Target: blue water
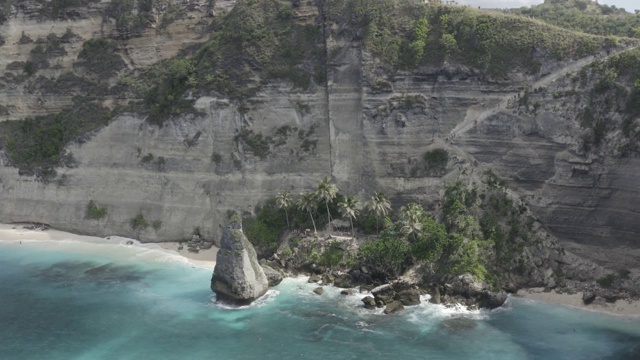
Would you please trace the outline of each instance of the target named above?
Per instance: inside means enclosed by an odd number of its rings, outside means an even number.
[[[580,359],[640,359],[640,323],[594,313],[511,298],[508,308],[490,312],[468,312],[425,303],[409,308],[399,315],[387,315],[362,309],[358,296],[341,296],[338,289],[327,287],[321,297],[310,292],[317,285],[307,284],[304,278],[286,280],[253,305],[243,309],[230,309],[216,305],[209,287],[211,270],[193,267],[178,256],[160,250],[117,244],[84,244],[51,241],[47,242],[0,242],[0,359],[268,359]]]

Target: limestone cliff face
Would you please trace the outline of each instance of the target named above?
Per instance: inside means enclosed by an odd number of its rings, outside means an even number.
[[[46,184],[19,173],[0,152],[0,221],[39,221],[70,231],[100,235],[121,234],[150,241],[187,239],[197,227],[203,236],[218,238],[228,210],[252,211],[255,204],[284,189],[309,190],[323,177],[331,174],[341,191],[364,195],[383,190],[398,204],[417,199],[434,208],[443,184],[491,169],[523,195],[544,226],[577,253],[610,264],[611,260],[595,249],[621,249],[623,266],[633,266],[639,250],[640,161],[637,156],[623,156],[606,148],[586,153],[578,143],[584,130],[576,119],[580,110],[565,103],[575,100],[550,95],[571,90],[578,96],[589,91],[589,84],[574,90],[569,76],[595,60],[587,58],[565,64],[544,62],[541,77],[512,74],[508,80],[491,80],[466,67],[446,63],[438,68],[423,67],[411,72],[390,71],[362,46],[361,35],[324,18],[312,2],[302,2],[297,12],[299,22],[323,24],[327,56],[326,83],[301,91],[282,81],[265,81],[260,91],[241,106],[226,97],[202,96],[194,104],[201,114],[176,117],[161,127],[147,124],[143,115],[123,114],[95,133],[86,143],[68,146],[76,161],[75,167],[58,169],[58,180]],[[25,61],[36,43],[19,43],[23,31],[34,39],[46,37],[52,31],[62,36],[68,27],[83,40],[107,35],[119,40],[115,22],[104,15],[109,2],[93,3],[74,20],[40,20],[18,7],[0,27],[4,42],[0,64],[4,72],[0,102],[6,109],[2,121],[58,111],[78,93],[58,94],[34,91],[29,82],[14,82],[17,72],[9,69],[14,59]],[[202,31],[214,13],[225,11],[232,4],[218,1],[212,10],[204,0],[195,7],[186,7],[180,18],[163,29],[147,28],[141,36],[118,41],[120,54],[129,69],[138,69],[176,54],[180,48],[202,40]],[[72,67],[82,40],[72,40],[63,46],[67,54],[54,59],[41,75],[54,78]],[[441,169],[430,169],[424,162],[425,152],[445,148],[451,160]],[[91,200],[108,209],[107,217],[97,220],[85,219],[87,204]],[[534,111],[523,106],[524,89],[545,88],[548,95],[527,95],[540,104]],[[272,137],[266,153],[257,153],[248,140],[255,134]],[[161,227],[132,227],[131,219],[140,213],[149,221],[161,221]],[[104,101],[110,107],[129,101],[115,95]],[[624,140],[612,133],[606,142],[613,148]]]

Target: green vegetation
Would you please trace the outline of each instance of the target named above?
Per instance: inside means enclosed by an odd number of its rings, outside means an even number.
[[[162,221],[160,220],[156,220],[152,222],[152,228],[157,231],[162,227]]]
[[[365,46],[396,69],[411,69],[425,64],[438,65],[446,61],[463,64],[479,70],[489,76],[499,78],[507,77],[511,71],[524,71],[531,74],[537,74],[541,65],[541,58],[548,56],[555,60],[567,60],[579,58],[597,52],[605,43],[605,38],[571,32],[516,16],[456,6],[430,6],[412,5],[408,3],[370,0],[354,0],[348,3],[353,25],[363,27],[365,31]]]
[[[263,160],[270,154],[271,150],[270,145],[274,142],[272,138],[268,136],[266,137],[259,133],[255,134],[253,130],[243,127],[234,137],[235,142],[240,142],[244,145],[246,150],[248,150],[256,156]]]
[[[142,230],[146,229],[149,225],[147,221],[142,213],[138,213],[135,217],[130,220],[130,225],[133,230]]]
[[[24,71],[28,77],[34,74],[39,70],[49,68],[50,65],[47,54],[45,53],[45,49],[40,45],[38,45],[31,50],[28,61],[25,64]]]
[[[19,168],[23,175],[35,175],[42,180],[46,181],[55,176],[55,167],[72,164],[72,156],[64,150],[66,145],[107,124],[111,118],[108,110],[85,100],[81,98],[75,98],[75,105],[72,109],[66,110],[60,113],[17,121],[0,122],[0,136],[12,165]]]
[[[565,28],[592,34],[607,36],[613,35],[624,37],[633,37],[640,38],[640,13],[632,14],[627,12],[623,9],[598,3],[590,0],[566,0],[562,1],[546,1],[542,4],[512,10],[509,12],[541,20],[551,24]]]
[[[98,98],[108,91],[107,85],[95,82],[85,77],[78,76],[72,72],[66,72],[54,79],[42,76],[38,76],[32,83],[35,88],[44,93],[58,95],[76,94],[94,98]]]
[[[621,130],[628,140],[619,151],[626,156],[640,152],[640,127],[637,122],[640,117],[640,84],[638,80],[640,76],[640,50],[633,49],[613,55],[605,61],[597,61],[582,70],[574,80],[587,90],[587,96],[577,118],[581,126],[588,130],[582,137],[582,146],[584,151],[590,151],[599,148],[608,133]],[[611,116],[611,112],[617,112],[622,115],[622,121],[617,121]],[[595,86],[590,85],[595,81]]]
[[[154,159],[154,155],[151,153],[149,153],[145,155],[141,160],[142,163],[149,163]]]
[[[109,40],[100,38],[87,40],[83,45],[83,49],[78,56],[78,62],[73,65],[86,69],[91,72],[99,78],[107,78],[113,76],[120,70],[125,67],[125,64],[121,57],[116,53],[117,45],[113,42]]]
[[[192,101],[184,98],[187,92],[202,94],[217,93],[239,100],[243,100],[256,93],[262,85],[256,78],[256,73],[262,78],[288,80],[295,88],[308,89],[320,75],[324,76],[324,50],[321,30],[317,25],[297,25],[294,20],[294,12],[291,4],[273,0],[258,1],[249,0],[238,2],[231,12],[216,22],[210,40],[189,50],[189,53],[151,67],[137,84],[136,90],[142,93],[150,113],[149,121],[160,125],[172,116],[191,110]]]
[[[379,236],[367,238],[345,263],[346,250],[331,242],[323,252],[319,249],[307,249],[309,260],[324,266],[367,266],[374,277],[384,280],[397,277],[412,265],[427,265],[431,272],[431,280],[436,281],[463,274],[472,274],[476,279],[486,281],[493,286],[500,287],[505,274],[514,273],[525,274],[527,261],[526,247],[541,244],[542,240],[535,234],[534,227],[536,220],[528,214],[527,206],[509,195],[501,180],[494,174],[486,173],[483,183],[464,184],[461,180],[446,187],[440,211],[437,218],[427,213],[421,205],[412,202],[402,206],[396,214],[390,213],[391,205],[383,193],[375,193],[365,207],[368,216],[363,216],[358,223],[360,209],[359,203],[355,196],[338,194],[334,184],[327,178],[320,181],[317,191],[300,194],[297,209],[292,206],[294,202],[288,192],[282,192],[255,211],[256,217],[244,217],[244,229],[248,239],[268,255],[276,249],[286,229],[304,229],[318,221],[323,224],[341,214],[343,219],[351,221],[352,233],[356,233],[355,226],[362,233],[366,225],[372,234],[378,231],[380,217],[385,221]]]
[[[59,37],[54,33],[48,33],[46,40],[46,45],[45,54],[50,58],[63,56],[68,54],[62,45],[64,39]]]
[[[195,112],[192,106],[193,100],[185,99],[184,94],[197,83],[196,78],[195,67],[189,59],[175,58],[170,60],[164,61],[150,69],[145,76],[148,81],[155,85],[143,90],[145,104],[149,110],[149,115],[148,120],[152,123],[160,126],[171,117],[179,115],[183,113],[193,113]]]
[[[605,287],[611,287],[614,283],[616,279],[616,276],[613,274],[609,274],[605,276],[601,278],[600,278],[596,281],[600,286]]]
[[[63,19],[72,18],[76,15],[68,10],[72,8],[77,7],[85,7],[91,3],[99,2],[101,0],[58,0],[54,1],[46,1],[42,2],[43,6],[40,15],[52,19]]]
[[[123,39],[127,39],[131,37],[136,37],[141,35],[150,23],[149,19],[152,14],[153,8],[153,0],[112,0],[107,10],[107,15],[116,20],[116,28],[119,34]]]
[[[90,200],[87,206],[86,213],[85,217],[88,219],[93,219],[95,220],[103,218],[107,215],[107,209],[103,207],[102,208],[98,206],[96,202],[92,200]]]

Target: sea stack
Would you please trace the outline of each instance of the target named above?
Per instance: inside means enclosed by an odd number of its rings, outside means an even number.
[[[243,233],[240,219],[232,219],[232,223],[226,227],[221,238],[220,249],[217,254],[216,263],[211,281],[211,288],[216,294],[218,301],[240,305],[245,305],[250,303],[266,293],[268,289],[268,280],[259,262],[254,248]]]

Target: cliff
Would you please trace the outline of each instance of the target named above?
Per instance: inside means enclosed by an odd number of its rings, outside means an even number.
[[[313,2],[239,1],[234,7],[231,1],[157,1],[147,10],[142,2],[86,1],[52,13],[38,1],[11,3],[0,29],[4,41],[0,65],[5,73],[0,80],[1,139],[0,166],[0,222],[35,221],[77,233],[132,236],[147,241],[181,240],[196,232],[218,240],[229,209],[251,212],[257,203],[284,189],[311,189],[319,179],[330,174],[340,189],[361,196],[384,190],[396,205],[416,200],[434,209],[444,184],[491,169],[525,200],[546,229],[570,249],[599,263],[627,269],[637,267],[639,223],[638,115],[625,106],[637,100],[636,73],[623,73],[616,54],[636,54],[634,41],[579,34],[517,18],[454,7],[430,7],[390,2],[358,3],[338,0]],[[24,117],[35,117],[41,124],[76,118],[84,130],[59,139],[64,148],[46,152],[28,131]],[[428,152],[444,149],[450,160],[443,164],[430,164]],[[19,151],[26,148],[49,155],[44,160]],[[421,36],[419,17],[428,19],[427,32]],[[593,89],[603,81],[610,87],[593,94]],[[585,112],[597,114],[598,119],[583,120]],[[86,125],[87,114],[102,114]],[[105,66],[105,54],[118,55]],[[87,43],[92,39],[104,39],[108,42]]]

